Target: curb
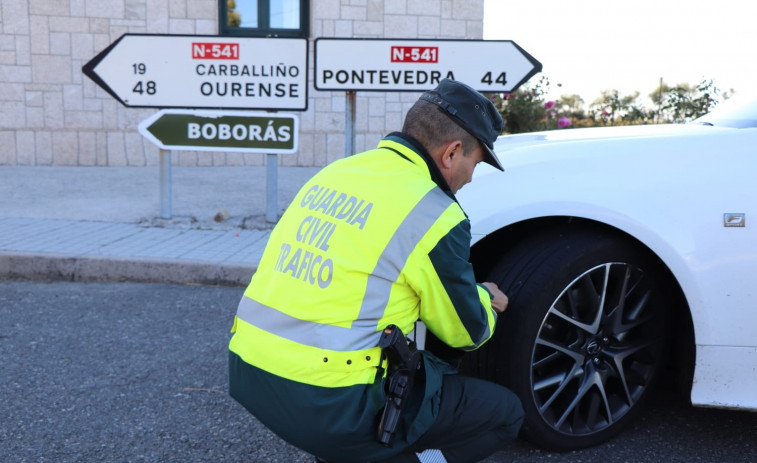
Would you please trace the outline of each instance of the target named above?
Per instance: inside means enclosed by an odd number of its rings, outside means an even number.
[[[67,254],[6,252],[0,251],[0,278],[15,279],[38,279],[61,281],[125,281],[234,286],[247,286],[257,265],[230,262],[226,263],[217,263],[195,260],[132,258],[107,257],[103,258],[78,256]]]

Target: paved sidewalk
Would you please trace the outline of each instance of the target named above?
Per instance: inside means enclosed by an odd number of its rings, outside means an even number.
[[[213,168],[173,168],[173,216],[169,219],[161,219],[158,168],[0,167],[0,278],[62,279],[76,281],[99,280],[119,280],[236,285],[246,285],[256,268],[273,224],[266,222],[265,167]],[[278,200],[280,212],[286,207],[302,184],[319,169],[313,168],[278,168]]]

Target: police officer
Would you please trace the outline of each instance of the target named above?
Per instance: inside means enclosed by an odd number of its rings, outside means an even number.
[[[470,180],[477,164],[482,161],[503,169],[491,147],[502,129],[502,119],[490,101],[465,84],[444,78],[434,90],[423,93],[407,114],[402,131],[389,134],[372,150],[341,159],[324,168],[303,186],[272,232],[258,268],[240,302],[229,348],[230,394],[275,433],[292,444],[324,460],[341,462],[392,461],[479,461],[498,450],[517,433],[524,417],[520,402],[512,392],[500,385],[456,374],[454,367],[430,352],[422,351],[422,368],[407,399],[391,447],[377,442],[377,422],[386,401],[387,363],[378,344],[383,328],[393,324],[409,334],[419,319],[445,346],[464,351],[476,349],[493,336],[497,315],[507,307],[507,297],[492,283],[477,284],[469,261],[470,223],[453,195]]]

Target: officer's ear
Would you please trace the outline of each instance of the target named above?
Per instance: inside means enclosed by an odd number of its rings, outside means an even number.
[[[442,170],[447,169],[452,169],[464,154],[463,146],[461,140],[454,140],[447,144],[442,155],[441,160],[441,166]]]

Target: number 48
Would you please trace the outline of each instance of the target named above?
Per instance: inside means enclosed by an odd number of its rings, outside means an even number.
[[[153,81],[148,81],[144,83],[142,81],[138,81],[134,87],[132,91],[141,95],[145,93],[149,95],[154,95],[156,92],[156,83]]]
[[[500,73],[493,81],[492,76],[492,72],[487,72],[481,80],[481,82],[489,85],[498,84],[503,85],[503,86],[507,84],[506,76],[506,72]]]

